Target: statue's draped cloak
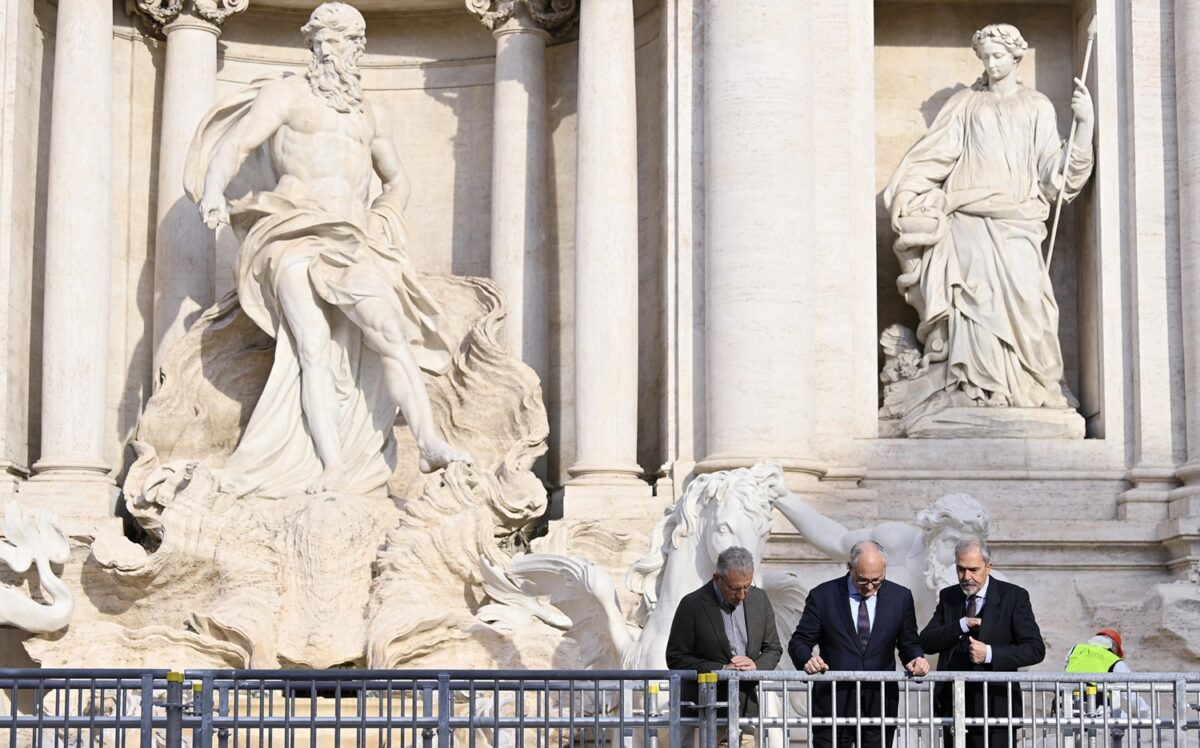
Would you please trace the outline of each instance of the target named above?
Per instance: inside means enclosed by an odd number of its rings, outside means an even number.
[[[242,242],[234,280],[243,312],[276,341],[274,361],[262,394],[234,452],[221,470],[222,488],[236,494],[283,497],[304,491],[323,471],[304,417],[300,396],[300,369],[293,333],[285,322],[276,292],[280,271],[296,262],[307,262],[311,288],[332,308],[327,311],[333,339],[329,352],[335,383],[338,435],[348,478],[344,492],[361,495],[382,494],[395,467],[394,422],[398,408],[389,396],[380,356],[364,344],[360,332],[337,307],[349,307],[367,297],[383,299],[394,307],[418,366],[432,373],[443,373],[450,365],[449,345],[440,330],[438,306],[422,285],[406,254],[401,206],[392,204],[386,191],[368,211],[375,234],[347,218],[325,211],[318,196],[300,199],[263,189],[230,202],[231,225]],[[185,170],[185,186],[191,198],[199,204],[209,163],[224,139],[235,136],[260,89],[277,76],[256,79],[249,87],[219,102],[202,122],[190,150]],[[264,145],[259,156],[266,161]]]
[[[917,194],[910,207],[938,206],[948,215],[948,230],[938,243],[918,250],[919,254],[901,253],[900,291],[920,315],[919,339],[923,342],[936,324],[948,327],[948,372],[950,387],[959,387],[979,401],[987,397],[981,390],[1003,397],[1007,405],[1020,407],[1067,406],[1061,385],[1063,362],[1057,334],[1059,313],[1041,250],[1050,209],[1063,185],[1064,141],[1059,137],[1053,105],[1044,95],[1020,85],[1013,94],[1002,96],[978,88],[960,90],[945,104],[927,134],[906,154],[884,193],[887,207],[901,191]],[[1076,196],[1092,172],[1091,142],[1073,146],[1066,176],[1064,199]]]

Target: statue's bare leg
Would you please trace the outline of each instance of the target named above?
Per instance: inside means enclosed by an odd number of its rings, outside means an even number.
[[[323,473],[306,490],[310,493],[341,489],[345,476],[345,468],[337,428],[336,392],[329,357],[331,341],[330,325],[321,301],[309,282],[307,262],[295,262],[283,269],[276,291],[283,309],[284,319],[295,341],[300,366],[301,406],[318,455],[323,465]]]
[[[468,452],[453,447],[441,437],[432,416],[432,409],[420,372],[400,323],[396,307],[385,299],[368,297],[351,306],[341,308],[362,332],[365,343],[381,356],[389,393],[398,406],[414,436],[420,453],[420,471],[428,473],[454,462],[473,462]]]

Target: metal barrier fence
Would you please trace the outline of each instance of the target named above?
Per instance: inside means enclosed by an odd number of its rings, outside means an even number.
[[[887,744],[901,748],[936,746],[999,748],[1009,745],[1031,748],[1117,748],[1139,746],[1174,748],[1200,748],[1200,673],[1077,674],[1039,673],[940,672],[915,679],[902,672],[832,672],[814,676],[796,672],[766,671],[759,673],[720,673],[716,677],[701,675],[701,704],[709,700],[719,707],[705,710],[700,746],[715,746],[718,735],[736,746],[735,734],[750,735],[758,745],[780,745],[823,734],[835,745],[849,739],[862,748],[881,747],[883,734],[893,733]],[[761,707],[755,716],[742,715],[736,695],[742,682],[756,682]],[[894,690],[894,702],[877,696],[880,686]],[[722,724],[719,706],[729,703],[728,720]],[[829,706],[837,700],[837,716]]]
[[[894,673],[725,672],[701,675],[698,703],[680,703],[679,686],[697,675],[687,671],[202,671],[0,670],[0,748],[424,748],[458,746],[689,746],[714,747],[721,738],[765,745],[851,741],[862,748],[881,745],[881,730],[894,733],[894,748],[940,746],[948,733],[948,746],[1047,748],[1200,747],[1200,674],[1169,673],[1089,676],[1086,680],[1055,673],[933,673],[920,679]],[[736,696],[745,682],[753,682],[762,708],[754,715],[743,714]],[[837,717],[821,709],[821,692],[845,703]],[[872,694],[882,683],[896,690],[894,709]],[[1013,697],[997,715],[987,697],[1012,691]]]
[[[8,728],[8,741],[0,740],[0,748],[386,748],[473,746],[586,746],[682,744],[681,729],[699,722],[680,718],[679,683],[696,678],[693,671],[189,671],[182,673],[164,671],[0,670],[0,730]]]

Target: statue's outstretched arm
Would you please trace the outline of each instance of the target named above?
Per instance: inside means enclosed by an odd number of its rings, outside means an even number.
[[[776,502],[775,506],[793,525],[806,541],[831,558],[838,560],[845,559],[853,542],[862,538],[852,537],[854,533],[836,521],[822,514],[812,507],[801,497],[794,493],[789,492]]]

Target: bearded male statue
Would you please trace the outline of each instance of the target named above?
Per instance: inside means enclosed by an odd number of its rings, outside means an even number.
[[[220,474],[222,491],[272,497],[329,491],[366,495],[384,492],[396,458],[392,427],[398,407],[415,438],[425,473],[471,457],[444,441],[434,421],[420,370],[442,374],[451,364],[450,348],[440,328],[438,307],[419,281],[408,257],[403,213],[409,194],[407,179],[382,114],[364,99],[357,62],[365,47],[365,20],[355,8],[338,1],[317,6],[303,30],[313,58],[306,75],[285,74],[256,80],[249,88],[218,103],[201,124],[188,157],[184,185],[210,228],[230,222],[242,243],[236,270],[236,289],[243,311],[276,341],[274,362],[265,387],[237,447]],[[225,191],[251,156],[267,160],[261,169],[273,174],[273,184],[228,203]],[[373,171],[382,179],[382,195],[368,203]]]

